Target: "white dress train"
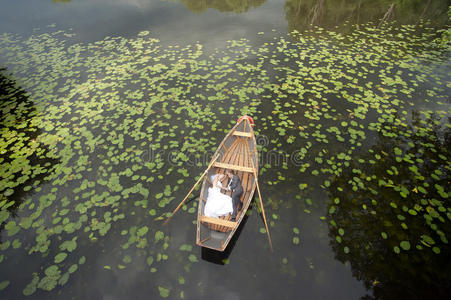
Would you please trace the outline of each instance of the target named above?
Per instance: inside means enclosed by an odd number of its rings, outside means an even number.
[[[204,208],[204,215],[210,217],[214,217],[225,216],[233,212],[233,206],[231,197],[222,193],[219,187],[214,186],[208,189],[208,193],[207,200],[206,204]],[[218,174],[211,177],[213,183]],[[221,181],[218,181],[218,185],[222,187]]]

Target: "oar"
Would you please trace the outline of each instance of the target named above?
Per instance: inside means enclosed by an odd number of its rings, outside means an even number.
[[[264,221],[267,234],[269,242],[271,252],[273,252],[272,240],[271,239],[267,223],[264,210],[264,206],[263,206],[261,194],[258,181],[258,177],[254,164],[252,157],[250,157],[250,158],[252,165],[254,175],[257,187],[258,194],[261,208]],[[249,149],[249,154],[250,152],[250,147]]]
[[[201,176],[188,193],[185,197],[180,203],[177,207],[167,219],[163,224],[164,227],[168,222],[169,222],[171,218],[179,209],[190,195],[202,179],[207,173],[219,156],[219,152],[214,158],[207,168]]]

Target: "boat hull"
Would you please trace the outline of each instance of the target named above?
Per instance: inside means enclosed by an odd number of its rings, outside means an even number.
[[[257,145],[252,126],[248,118],[240,118],[240,120],[231,130],[226,136],[219,146],[213,157],[216,161],[210,161],[213,165],[204,178],[199,199],[197,225],[196,242],[199,246],[219,251],[224,251],[241,223],[248,209],[256,188],[256,174],[258,174],[258,158]],[[236,221],[232,221],[230,216],[219,218],[209,218],[204,215],[204,210],[208,194],[208,189],[211,185],[211,177],[217,173],[224,174],[227,169],[234,170],[241,180],[243,188],[243,193],[241,197],[242,209],[237,213]]]

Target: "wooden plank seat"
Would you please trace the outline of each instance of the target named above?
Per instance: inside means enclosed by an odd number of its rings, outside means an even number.
[[[235,131],[234,130],[233,135],[243,137],[250,137],[248,138],[252,137],[252,133],[250,132]]]
[[[224,222],[227,222],[236,223],[229,220],[231,220],[231,214],[230,214],[226,216],[221,216],[217,218],[213,218],[202,215],[201,218],[208,218],[202,221],[202,219],[199,221],[204,224],[209,228],[216,231],[223,232],[227,232],[232,230],[236,227],[232,226],[226,226],[228,225],[232,225],[228,223],[208,222],[211,221],[216,221],[220,220]],[[226,225],[222,225],[222,224],[226,224]]]
[[[215,167],[225,169],[230,169],[238,171],[253,173],[254,171],[254,169],[250,167],[246,167],[232,164],[217,162],[216,162],[212,165]]]
[[[223,226],[230,228],[235,228],[236,224],[236,222],[231,221],[223,219],[209,217],[202,215],[200,221],[203,222],[216,225]]]

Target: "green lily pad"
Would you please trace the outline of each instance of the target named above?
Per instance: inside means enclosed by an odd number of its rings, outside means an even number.
[[[401,241],[400,245],[402,249],[407,251],[408,250],[410,249],[410,243],[407,241]]]
[[[63,252],[60,253],[56,255],[54,261],[56,262],[54,263],[59,263],[63,261],[64,261],[67,256],[67,253]]]
[[[158,286],[159,292],[161,297],[164,298],[165,298],[169,297],[170,293],[170,290],[161,286]]]
[[[198,260],[196,256],[192,254],[191,253],[188,257],[189,261],[193,263],[198,262]]]
[[[7,280],[0,282],[0,291],[4,290],[9,284],[11,282]]]

